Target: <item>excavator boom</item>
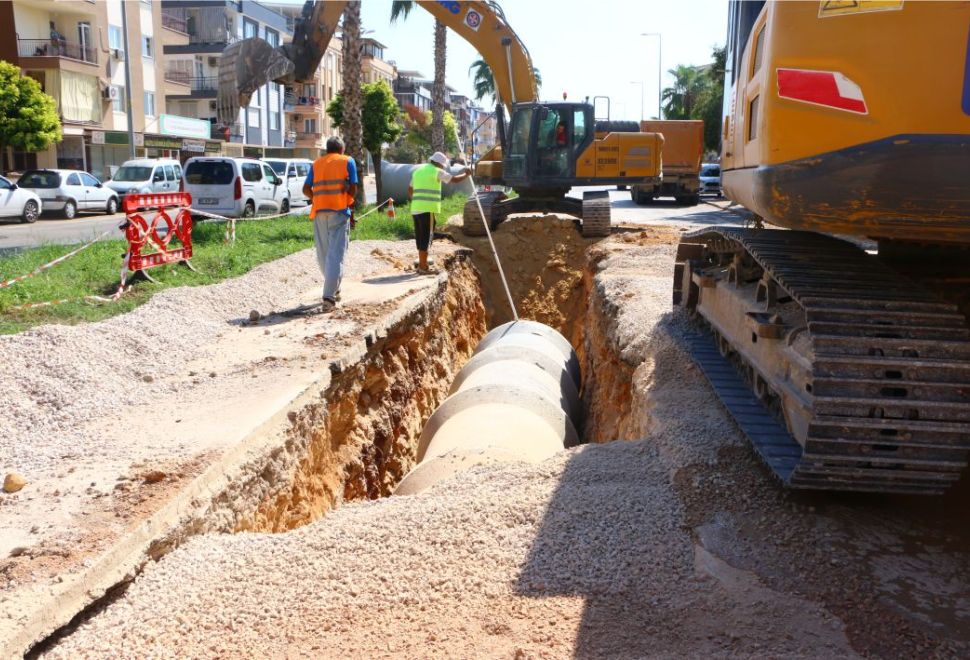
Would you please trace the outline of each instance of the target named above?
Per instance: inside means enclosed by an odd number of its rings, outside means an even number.
[[[227,125],[237,121],[239,108],[246,106],[257,89],[271,81],[286,84],[311,80],[337,28],[347,2],[341,0],[323,1],[308,0],[304,6],[291,43],[274,48],[261,38],[245,39],[232,44],[226,49],[220,62],[218,116],[220,124]],[[479,1],[447,2],[420,0],[416,3],[475,47],[492,70],[499,99],[511,110],[512,104],[537,101],[537,86],[528,50],[509,25],[500,7],[496,3]]]

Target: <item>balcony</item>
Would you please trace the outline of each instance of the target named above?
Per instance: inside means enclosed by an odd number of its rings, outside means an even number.
[[[161,16],[163,27],[184,34],[188,35],[187,18],[183,15],[181,15],[170,10],[163,9]]]
[[[323,135],[319,132],[305,132],[297,131],[295,132],[291,132],[295,137],[296,144],[302,146],[316,146]]]
[[[166,81],[174,82],[174,83],[187,86],[189,90],[179,90],[166,93],[166,97],[177,99],[213,99],[217,98],[218,83],[218,78],[214,76],[204,77],[185,76],[181,70],[177,69],[168,69],[165,74]]]
[[[166,68],[164,72],[164,77],[165,81],[171,82],[183,85],[191,86],[193,77],[190,69],[172,68]]]
[[[288,91],[284,95],[284,111],[299,114],[318,114],[322,102],[321,98],[313,96],[298,96]]]
[[[98,52],[94,46],[82,44],[61,39],[18,39],[18,55],[22,58],[31,58],[30,62],[22,63],[39,68],[61,68],[57,60],[67,60],[96,66],[98,62]],[[46,67],[42,59],[50,60]]]

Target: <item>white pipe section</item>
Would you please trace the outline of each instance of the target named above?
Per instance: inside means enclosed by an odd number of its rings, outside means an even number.
[[[414,494],[477,464],[501,462],[541,462],[562,449],[580,443],[576,429],[580,422],[581,408],[578,390],[580,379],[578,360],[568,341],[552,328],[530,321],[513,321],[491,331],[481,342],[473,355],[456,377],[449,396],[432,414],[420,438],[417,457],[419,464],[398,485],[394,494]]]

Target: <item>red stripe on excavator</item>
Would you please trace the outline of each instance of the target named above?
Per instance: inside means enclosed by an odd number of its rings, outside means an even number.
[[[861,114],[867,114],[867,107],[859,86],[842,74],[837,72],[778,68],[777,72],[778,92],[779,97]]]

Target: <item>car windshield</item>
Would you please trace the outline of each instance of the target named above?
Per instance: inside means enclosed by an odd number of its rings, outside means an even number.
[[[19,185],[24,188],[43,188],[48,189],[57,188],[60,184],[60,176],[57,172],[49,171],[28,171],[19,179]]]
[[[126,166],[121,167],[116,173],[113,179],[114,181],[129,182],[135,182],[146,181],[151,177],[152,167],[140,166]]]
[[[719,166],[704,166],[701,171],[700,176],[709,177],[716,177],[720,175],[720,170]]]
[[[185,170],[185,180],[188,184],[205,185],[222,185],[231,183],[233,179],[233,168],[231,163],[223,161],[195,161],[188,164]]]
[[[271,160],[264,161],[271,166],[274,171],[281,176],[285,174],[286,166],[285,161]]]

